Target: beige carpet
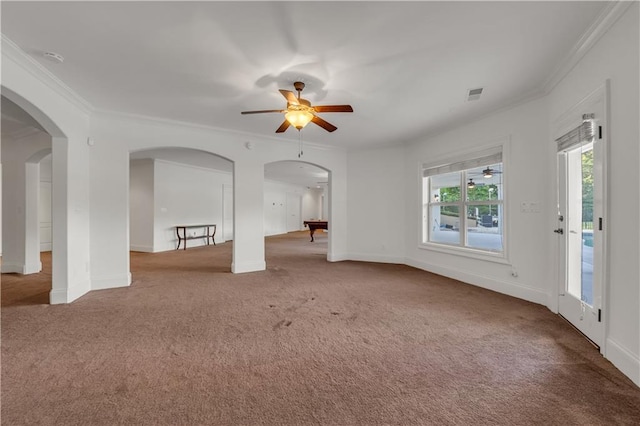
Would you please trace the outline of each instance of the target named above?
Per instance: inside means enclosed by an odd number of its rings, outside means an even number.
[[[50,277],[45,273],[26,277],[2,275],[2,424],[17,425],[432,425],[583,425],[638,424],[640,420],[640,391],[564,321],[543,307],[404,266],[353,262],[327,263],[326,258],[326,234],[318,234],[315,243],[309,243],[308,234],[302,232],[266,239],[268,271],[235,275],[230,273],[231,243],[156,254],[132,253],[133,286],[127,288],[93,292],[68,305],[46,305]]]

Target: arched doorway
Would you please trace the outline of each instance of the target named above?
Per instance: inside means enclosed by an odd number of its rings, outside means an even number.
[[[309,229],[304,223],[310,221],[324,221],[329,222],[330,173],[327,169],[311,163],[300,161],[279,161],[265,164],[264,218],[265,224],[265,236],[286,235],[292,238],[297,236],[310,244],[315,244],[315,250],[322,248],[322,253],[326,255],[330,233],[323,229],[316,230],[311,241]]]
[[[215,154],[194,149],[181,147],[163,147],[130,152],[129,179],[129,251],[153,253],[174,250],[180,245],[181,249],[198,247],[213,242],[219,244],[233,239],[233,162]],[[180,229],[180,235],[189,239],[178,240],[176,225],[215,225],[215,232],[210,240],[206,238],[200,238],[204,229],[195,228],[187,229]],[[213,227],[208,231],[213,234]]]
[[[53,222],[51,213],[52,199],[52,134],[32,115],[10,99],[5,94],[21,101],[22,104],[30,105],[10,91],[3,89],[1,100],[2,115],[1,120],[2,133],[1,160],[4,166],[2,170],[2,216],[0,232],[2,244],[2,273],[18,274],[25,277],[19,279],[19,288],[11,289],[11,299],[4,293],[3,303],[10,303],[13,299],[30,301],[34,303],[48,303],[53,286],[52,261],[52,253],[46,254],[46,270],[42,272],[41,251],[52,251]],[[40,113],[37,109],[33,108],[54,134],[61,135],[59,129]],[[58,287],[65,287],[67,283],[58,281]],[[60,259],[64,257],[65,253],[61,253]]]

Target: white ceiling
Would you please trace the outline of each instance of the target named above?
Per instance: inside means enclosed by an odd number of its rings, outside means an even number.
[[[314,104],[352,104],[355,113],[322,114],[325,119],[339,127],[331,134],[312,124],[302,131],[306,141],[355,149],[406,142],[541,94],[560,66],[605,8],[605,2],[147,2],[1,2],[2,32],[97,109],[165,118],[270,136],[284,119],[278,114],[240,115],[243,110],[284,108],[286,102],[276,89],[292,89],[292,83],[298,79],[308,84],[303,94]],[[467,90],[480,87],[485,89],[479,101],[466,102]],[[48,50],[65,56],[62,64],[53,63],[42,56]],[[291,128],[279,137],[297,140],[297,132]]]

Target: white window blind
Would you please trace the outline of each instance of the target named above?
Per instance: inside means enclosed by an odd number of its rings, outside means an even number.
[[[486,166],[502,162],[502,147],[496,147],[481,152],[475,153],[473,157],[466,160],[434,166],[430,166],[424,165],[423,176],[425,177],[455,172],[480,167],[486,167]]]
[[[595,124],[593,120],[594,116],[593,114],[584,114],[583,117],[584,122],[579,126],[568,132],[556,140],[558,153],[566,150],[576,145],[589,142],[595,137]]]

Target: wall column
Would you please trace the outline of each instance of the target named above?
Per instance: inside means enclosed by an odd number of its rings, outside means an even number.
[[[24,245],[25,269],[24,274],[36,273],[42,271],[42,265],[40,259],[39,215],[39,199],[40,177],[39,163],[26,162],[25,167],[25,199],[24,222]]]
[[[235,161],[234,166],[234,231],[233,252],[232,273],[238,273],[266,270],[264,238],[264,217],[263,206],[264,168],[263,164],[257,161]]]
[[[52,288],[50,295],[50,304],[69,303],[91,290],[89,275],[90,271],[89,222],[88,214],[89,204],[88,181],[89,182],[87,146],[84,142],[87,138],[81,137],[71,138],[57,137],[52,139],[52,224]]]

